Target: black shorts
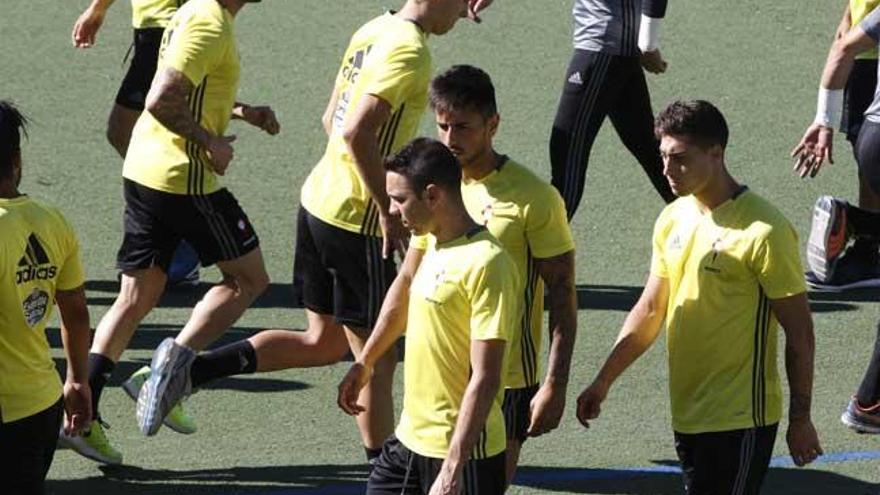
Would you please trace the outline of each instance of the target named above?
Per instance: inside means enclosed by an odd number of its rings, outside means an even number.
[[[54,405],[37,414],[8,423],[0,423],[0,478],[3,484],[0,492],[10,495],[42,495],[44,491],[45,479],[54,457],[63,413],[62,401],[59,399]]]
[[[179,242],[184,239],[195,249],[203,266],[208,266],[220,261],[228,261],[242,257],[259,246],[259,240],[248,218],[233,195],[225,188],[206,195],[188,195],[167,193],[149,188],[124,178],[124,237],[117,255],[117,268],[122,271],[141,269],[158,266],[167,273],[170,262]]]
[[[382,259],[382,238],[357,234],[326,223],[311,214],[300,206],[297,222],[293,284],[295,302],[300,306],[322,315],[332,315],[338,323],[355,328],[372,329],[386,294],[396,275],[396,268],[392,258]]]
[[[508,440],[517,440],[520,444],[524,443],[527,438],[527,430],[530,423],[530,405],[532,400],[539,389],[539,384],[515,389],[505,389],[502,410],[504,416],[506,428],[506,436]]]
[[[756,495],[760,493],[760,489],[768,469],[774,445],[778,424],[767,426],[739,430],[694,434],[684,434],[675,432],[675,445],[681,464],[685,487],[686,495],[724,494],[741,495]]]
[[[859,172],[874,193],[880,195],[880,123],[876,123],[869,120],[866,120],[862,123],[858,138],[854,145]]]
[[[133,54],[129,68],[121,84],[115,100],[118,105],[137,111],[143,111],[146,97],[150,87],[157,68],[158,55],[164,28],[134,29]]]
[[[366,495],[405,495],[428,494],[439,472],[444,460],[422,456],[411,451],[393,435],[383,445],[381,454],[373,466],[367,485]],[[506,465],[505,452],[485,459],[467,461],[464,471],[461,495],[502,495],[506,488]]]
[[[876,59],[856,59],[846,84],[841,129],[852,144],[856,143],[864,118],[864,113],[873,101],[876,87],[878,64]]]

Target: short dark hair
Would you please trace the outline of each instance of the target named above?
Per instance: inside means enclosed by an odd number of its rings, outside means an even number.
[[[497,114],[497,110],[494,86],[488,74],[479,68],[468,65],[455,65],[433,79],[430,85],[429,98],[431,108],[435,111],[474,111],[480,114],[485,118],[489,118]]]
[[[12,178],[14,158],[20,153],[20,147],[21,135],[24,134],[27,138],[27,120],[14,104],[6,100],[0,100],[0,179],[7,179]]]
[[[460,191],[462,174],[460,162],[443,143],[433,139],[421,137],[411,141],[396,153],[385,160],[385,170],[401,174],[407,178],[415,192],[420,195],[429,184],[434,184],[449,191]]]
[[[719,145],[724,149],[727,145],[729,133],[726,121],[719,109],[707,101],[703,100],[695,100],[691,101],[676,101],[667,106],[657,117],[655,121],[655,134],[658,139],[665,135],[678,136],[692,140],[697,144],[704,147]]]

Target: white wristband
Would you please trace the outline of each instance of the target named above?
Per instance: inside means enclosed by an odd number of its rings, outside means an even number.
[[[817,105],[817,109],[814,123],[834,129],[840,128],[841,122],[844,92],[842,89],[834,90],[820,87],[818,94]]]
[[[638,41],[638,46],[642,53],[657,50],[659,46],[658,42],[661,20],[660,18],[653,18],[642,14],[641,17]]]

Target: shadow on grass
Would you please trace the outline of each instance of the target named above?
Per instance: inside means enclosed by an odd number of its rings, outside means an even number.
[[[298,381],[269,378],[264,374],[256,374],[223,378],[204,385],[200,388],[207,390],[231,390],[243,392],[284,392],[308,389],[311,385]],[[118,363],[107,386],[118,387],[135,371],[148,364],[149,360],[141,360],[127,361],[123,360]],[[63,380],[66,373],[66,363],[64,359],[54,358],[55,366]]]
[[[194,495],[256,493],[263,495],[304,495],[309,493],[332,494],[362,493],[367,476],[367,466],[347,465],[317,465],[313,466],[296,466],[234,467],[219,469],[188,470],[154,470],[131,466],[99,466],[104,476],[73,480],[51,480],[47,482],[48,488],[47,493],[53,494],[126,495],[154,494],[167,495],[184,493]]]
[[[684,493],[681,475],[677,468],[677,462],[657,461],[662,467],[641,469],[580,469],[541,467],[522,467],[518,471],[514,485],[534,488],[549,492],[604,494],[661,495],[680,495]],[[770,469],[763,485],[762,495],[825,495],[836,494],[859,495],[877,495],[879,485],[838,474],[814,469],[776,467]]]

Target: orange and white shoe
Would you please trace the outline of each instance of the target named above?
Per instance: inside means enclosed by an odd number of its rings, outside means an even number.
[[[811,229],[807,245],[807,264],[819,282],[827,283],[832,279],[837,261],[845,250],[848,239],[846,209],[846,203],[830,196],[821,196],[817,200],[813,209]]]

